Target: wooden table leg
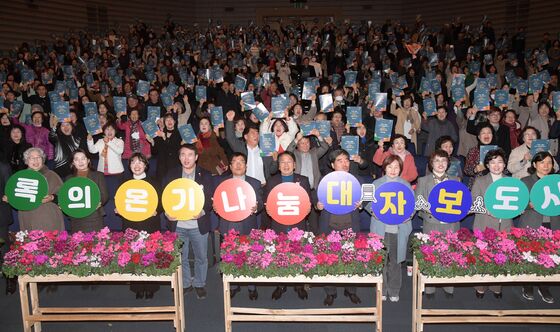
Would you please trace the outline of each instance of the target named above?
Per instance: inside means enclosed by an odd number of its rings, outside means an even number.
[[[38,289],[37,284],[36,282],[30,282],[29,285],[30,290],[31,306],[33,315],[41,315],[41,311],[39,305]],[[35,329],[35,332],[41,332],[42,330],[41,322],[39,320],[38,322],[34,322]]]
[[[231,309],[230,286],[230,285],[229,281],[224,278],[223,279],[223,289],[224,307],[224,311],[225,331],[227,332],[231,332],[232,330]]]
[[[177,274],[175,271],[172,276],[171,282],[171,286],[173,294],[174,310],[174,317],[173,321],[175,329],[179,332],[182,331],[181,328],[180,311],[180,307],[178,295],[179,291],[177,283]],[[181,293],[182,295],[182,291],[181,289]]]
[[[383,285],[382,278],[376,285],[376,311],[377,317],[376,330],[377,332],[381,332],[382,330],[382,302],[383,304],[382,297],[382,283]]]
[[[185,314],[184,299],[183,291],[182,272],[182,264],[180,264],[177,269],[177,274],[176,272],[178,289],[179,307],[179,316],[181,324],[180,325],[180,330],[178,331],[184,332],[186,328]]]
[[[24,282],[21,277],[18,279],[20,299],[24,332],[32,332],[32,325],[29,320],[29,296],[27,286],[27,282]]]
[[[413,283],[412,288],[413,292],[412,307],[412,332],[417,332],[417,316],[418,312],[417,303],[418,294],[417,275],[417,263],[415,257],[413,260],[413,268],[412,279]]]

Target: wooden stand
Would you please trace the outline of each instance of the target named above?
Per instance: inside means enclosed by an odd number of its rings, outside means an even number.
[[[415,256],[413,266],[413,305],[412,332],[422,332],[424,324],[476,323],[499,323],[510,324],[514,323],[533,324],[560,324],[560,309],[513,310],[477,310],[433,309],[422,309],[422,294],[427,284],[448,285],[450,286],[460,284],[487,284],[492,283],[496,284],[515,283],[556,283],[560,282],[560,275],[545,276],[529,275],[523,275],[491,276],[485,275],[461,276],[450,278],[429,277],[420,273],[416,258]]]
[[[83,277],[68,274],[41,276],[35,276],[23,275],[18,277],[21,306],[23,322],[25,332],[31,332],[33,328],[35,332],[41,332],[41,322],[56,321],[162,321],[172,320],[176,331],[183,332],[185,328],[184,305],[181,264],[171,276],[152,276],[123,274],[95,275]],[[173,292],[173,305],[167,306],[137,307],[40,307],[37,283],[43,283],[74,282],[78,283],[99,282],[153,282],[170,282]]]
[[[338,276],[315,277],[309,278],[304,276],[267,278],[263,277],[252,278],[246,277],[234,277],[230,275],[223,275],[223,285],[225,328],[226,332],[232,332],[232,321],[256,321],[261,322],[265,321],[290,322],[296,321],[307,322],[371,322],[376,324],[376,332],[382,332],[382,276],[376,276],[354,277]],[[248,283],[253,284],[264,283],[281,284],[300,283],[311,284],[315,283],[328,284],[374,284],[376,287],[376,307],[370,307],[346,308],[296,309],[272,309],[245,307],[231,307],[230,288],[232,283]]]

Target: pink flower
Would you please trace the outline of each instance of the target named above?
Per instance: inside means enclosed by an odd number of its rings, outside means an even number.
[[[340,242],[342,238],[339,232],[333,230],[327,237],[327,241],[332,243],[336,242]]]
[[[136,253],[140,251],[141,249],[145,248],[145,244],[143,240],[140,239],[131,243],[131,248],[134,253]]]
[[[265,242],[272,243],[277,237],[277,235],[275,231],[271,229],[268,229],[264,232],[263,237]]]
[[[488,244],[488,243],[479,239],[476,242],[475,246],[479,249],[481,250],[485,250],[487,248]]]
[[[551,257],[547,254],[542,253],[538,255],[537,262],[538,264],[543,266],[546,268],[554,268],[555,266],[555,264]]]
[[[120,252],[118,256],[118,265],[122,267],[126,266],[130,260],[131,259],[131,255],[127,252]]]
[[[38,248],[37,242],[35,241],[30,242],[26,243],[22,246],[24,251],[28,252],[32,252],[37,250]]]
[[[300,228],[292,228],[288,233],[288,239],[295,242],[300,241],[304,234],[304,231],[299,229]]]

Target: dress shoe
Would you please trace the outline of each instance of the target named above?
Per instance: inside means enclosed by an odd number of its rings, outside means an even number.
[[[334,300],[337,296],[336,294],[334,295],[327,295],[324,301],[324,305],[327,306],[332,306],[334,302]]]
[[[152,291],[145,291],[145,299],[152,299],[154,296],[154,292]]]
[[[17,277],[13,277],[11,278],[7,278],[6,281],[6,289],[5,291],[6,295],[13,294],[16,292],[17,288]]]
[[[183,288],[183,294],[185,295],[187,293],[192,292],[194,288],[191,286],[190,286],[186,288]]]
[[[355,293],[351,293],[346,290],[344,290],[344,296],[349,297],[352,303],[357,304],[361,303],[361,301],[360,299]]]
[[[297,293],[299,298],[302,300],[304,300],[308,298],[308,294],[304,287],[305,286],[296,286],[295,289]]]
[[[484,297],[485,293],[483,292],[481,293],[476,290],[475,289],[475,294],[477,298],[482,299]]]
[[[275,290],[274,290],[272,294],[272,298],[273,300],[277,300],[281,298],[283,293],[285,293],[287,288],[286,286],[277,286]]]
[[[240,292],[241,288],[239,287],[235,287],[237,288],[230,289],[230,298],[236,297],[235,296],[236,294]]]
[[[205,287],[195,287],[195,291],[198,299],[206,299],[207,295],[207,292]]]
[[[435,293],[430,293],[428,294],[424,294],[426,295],[426,299],[431,300],[435,298]]]
[[[136,294],[136,299],[143,299],[145,295],[143,291],[137,291]]]
[[[252,300],[257,300],[258,298],[258,293],[256,289],[254,290],[249,290],[249,299]]]
[[[494,297],[497,299],[501,299],[502,297],[502,292],[493,292]]]

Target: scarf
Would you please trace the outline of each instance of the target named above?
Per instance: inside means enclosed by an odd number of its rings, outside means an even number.
[[[130,140],[131,145],[131,149],[133,153],[136,152],[141,152],[140,140],[139,139],[135,139],[133,135],[134,133],[138,133],[139,136],[139,129],[138,124],[139,126],[139,121],[136,121],[132,122],[131,120],[131,132],[130,130],[131,138],[131,142]]]
[[[511,150],[519,146],[518,139],[521,129],[517,127],[518,123],[516,121],[512,124],[506,123],[504,120],[503,125],[504,125],[509,128]]]
[[[196,143],[197,149],[200,154],[204,149],[208,149],[211,147],[212,131],[208,131],[207,133],[199,133],[197,136],[198,139]]]

